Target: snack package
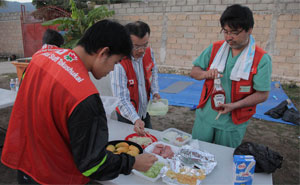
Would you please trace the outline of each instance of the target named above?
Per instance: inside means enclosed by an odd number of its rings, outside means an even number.
[[[254,175],[255,166],[256,162],[253,156],[249,155],[234,155],[234,161],[233,159],[234,165],[234,171],[233,175],[234,185],[252,185],[252,183]]]

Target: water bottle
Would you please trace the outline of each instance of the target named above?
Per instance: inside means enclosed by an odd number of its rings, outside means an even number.
[[[15,80],[15,88],[17,92],[19,88],[19,82],[17,77]]]
[[[14,85],[16,85],[14,79],[10,79],[10,88],[13,92],[14,91],[16,90],[16,86]]]

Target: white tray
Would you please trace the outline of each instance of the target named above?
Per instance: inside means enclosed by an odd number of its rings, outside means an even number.
[[[190,141],[192,137],[191,134],[189,134],[180,130],[179,130],[175,128],[169,128],[165,130],[161,133],[160,138],[162,141],[167,143],[172,144],[176,146],[181,146],[186,144]],[[167,138],[166,137],[166,133],[170,132],[172,132],[170,131],[175,132],[178,134],[177,138],[178,136],[182,137],[186,137],[186,139],[184,141],[180,142],[176,140],[176,138],[171,139]]]
[[[148,146],[144,149],[145,152],[150,153],[156,156],[159,160],[164,162],[165,164],[167,163],[167,159],[164,159],[163,157],[152,152],[155,147],[156,144],[161,144],[165,145],[170,146],[173,152],[174,152],[174,157],[177,152],[178,154],[179,148],[179,147],[169,144],[165,143],[161,141],[156,141],[158,142],[155,142]]]

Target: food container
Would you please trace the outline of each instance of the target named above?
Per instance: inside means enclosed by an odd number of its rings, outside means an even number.
[[[167,159],[166,159],[159,155],[154,153],[153,152],[154,149],[157,144],[163,144],[165,146],[169,146],[174,153],[174,157],[177,152],[178,154],[179,148],[179,147],[169,144],[159,141],[157,142],[155,142],[150,145],[143,150],[147,153],[150,153],[156,156],[160,161],[164,161],[166,164]]]
[[[169,163],[169,165],[162,168],[161,171],[162,177],[162,181],[166,183],[166,184],[179,185],[200,185],[201,183],[205,178],[206,177],[203,171],[204,170],[188,167],[190,166],[185,166],[181,164],[178,160],[170,160]]]
[[[161,140],[164,142],[178,146],[181,146],[186,144],[190,141],[192,137],[191,134],[184,132],[175,128],[170,128],[168,129],[167,129],[161,133]]]
[[[109,119],[111,115],[113,111],[114,111],[118,104],[119,100],[119,98],[118,97],[108,96],[100,96],[105,110],[107,116]]]
[[[162,168],[166,165],[168,164],[164,161],[159,159],[153,164],[156,166],[158,165],[158,163],[163,165],[159,170],[159,172],[156,177],[152,177],[154,178],[146,176],[143,172],[138,171],[134,169],[132,171],[134,174],[140,177],[152,182],[156,182],[162,175],[160,172]],[[153,169],[148,169],[151,170]],[[157,168],[156,170],[158,170]]]
[[[252,183],[254,176],[255,166],[256,162],[253,156],[251,155],[234,155],[234,176],[233,174],[234,185],[252,185]]]
[[[126,140],[134,142],[138,144],[144,149],[149,145],[152,144],[152,143],[157,141],[157,138],[154,136],[150,134],[148,134],[144,136],[140,136],[136,133],[134,133],[129,135],[124,139]],[[149,142],[147,143],[145,143],[145,138],[149,140]]]
[[[166,99],[160,99],[158,100],[150,100],[147,107],[147,112],[152,116],[157,116],[166,115],[166,114],[168,111],[168,100]]]

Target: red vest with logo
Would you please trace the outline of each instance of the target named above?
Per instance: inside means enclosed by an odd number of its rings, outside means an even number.
[[[139,98],[138,83],[136,75],[131,59],[127,58],[123,59],[120,63],[123,67],[126,73],[127,79],[127,87],[129,91],[130,95],[130,100],[138,113],[139,102]],[[150,93],[151,83],[150,79],[152,75],[152,70],[154,66],[154,62],[152,60],[150,47],[147,47],[143,59],[143,65],[145,81],[145,85],[148,101],[150,98]],[[120,112],[118,106],[116,110],[119,114]]]
[[[253,77],[257,72],[257,67],[261,59],[266,52],[262,49],[256,45],[252,68],[248,80],[232,81],[231,97],[231,101],[234,102],[238,101],[254,93],[255,91],[253,87]],[[231,113],[232,115],[232,119],[235,124],[239,124],[243,123],[247,121],[255,114],[256,110],[256,105],[254,106],[246,107],[233,110]],[[213,90],[213,80],[211,79],[206,79],[203,88],[200,99],[199,104],[196,108],[203,108],[207,101],[211,95]],[[210,66],[212,63],[219,49],[222,45],[224,43],[224,39],[223,41],[219,41],[214,43],[212,49],[211,56],[207,70],[209,70]],[[251,91],[247,92],[240,92],[242,86],[249,86]]]
[[[89,182],[89,178],[82,175],[76,166],[72,154],[67,122],[72,112],[76,106],[90,95],[98,93],[97,89],[91,81],[88,72],[83,63],[79,58],[72,50],[61,49],[50,52],[45,52],[35,56],[31,61],[28,67],[26,75],[18,92],[11,116],[7,132],[1,159],[3,163],[11,168],[21,170],[30,176],[37,182],[41,184],[85,184]]]
[[[34,53],[32,57],[36,57],[35,56],[43,53],[52,51],[57,50],[61,49],[60,48],[54,45],[46,44],[44,44],[41,49],[40,49],[36,52]]]

